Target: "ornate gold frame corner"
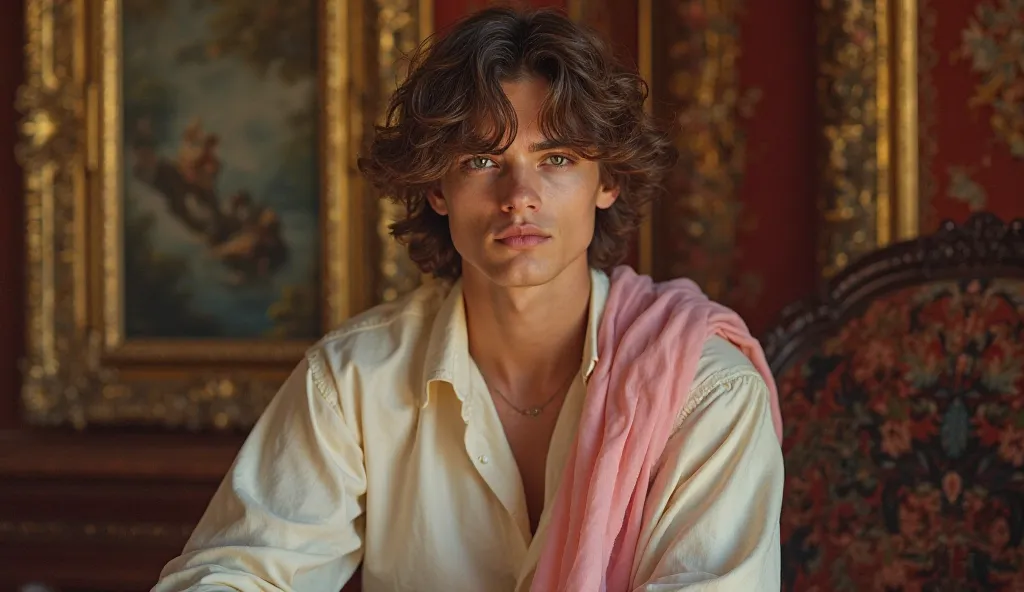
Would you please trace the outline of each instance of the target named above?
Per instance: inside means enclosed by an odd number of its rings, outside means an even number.
[[[26,81],[18,96],[22,137],[16,149],[26,178],[27,347],[22,395],[25,418],[30,424],[75,426],[140,424],[199,429],[246,429],[254,423],[309,343],[225,341],[206,343],[143,342],[125,339],[121,328],[120,141],[120,0],[26,0]],[[357,174],[356,159],[374,119],[380,80],[393,80],[378,48],[384,47],[386,33],[366,24],[386,24],[402,2],[395,0],[319,0],[321,43],[321,184],[323,223],[323,327],[325,331],[375,302],[371,236],[364,229],[373,216],[368,193]],[[403,25],[420,34],[420,23],[414,14]]]
[[[821,277],[829,278],[861,256],[898,240],[911,239],[919,234],[919,174],[917,84],[918,51],[917,36],[917,0],[874,0],[867,2],[843,1],[818,3],[818,30],[819,110],[825,158],[821,164],[818,203],[820,218],[818,265]]]

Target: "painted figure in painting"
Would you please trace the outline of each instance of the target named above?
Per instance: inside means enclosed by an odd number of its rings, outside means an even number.
[[[263,22],[264,12],[283,9],[285,2],[244,3],[234,0],[160,2],[136,0],[125,3],[123,26],[124,50],[125,240],[126,328],[129,338],[232,338],[273,337],[315,338],[320,330],[316,304],[320,291],[316,109],[316,10],[310,0],[290,4],[289,37],[283,38]],[[288,310],[287,319],[306,318],[285,332],[272,311],[281,309],[288,294],[305,293],[303,310]],[[242,36],[255,42],[256,48],[240,43]]]
[[[489,9],[472,16],[421,50],[360,166],[365,175],[408,214],[391,228],[423,271],[437,277],[397,302],[380,305],[352,319],[311,348],[254,428],[182,554],[168,563],[155,590],[276,590],[333,591],[358,578],[365,592],[405,590],[486,591],[779,590],[780,583],[779,519],[784,481],[776,389],[759,346],[735,313],[709,300],[688,280],[655,283],[622,265],[644,209],[677,159],[672,142],[643,109],[648,88],[635,72],[617,62],[601,39],[557,12]]]
[[[256,203],[246,189],[240,190],[222,202],[217,192],[217,179],[222,164],[216,153],[218,138],[215,134],[203,132],[199,121],[193,121],[183,133],[177,161],[161,158],[154,154],[146,123],[140,122],[133,173],[163,198],[172,216],[207,243],[209,252],[235,273],[231,278],[236,284],[267,277],[287,261],[287,247],[281,234],[279,217],[271,207]]]

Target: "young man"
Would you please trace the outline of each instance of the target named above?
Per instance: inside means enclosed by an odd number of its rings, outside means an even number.
[[[363,591],[690,590],[779,590],[779,527],[783,474],[771,380],[741,323],[682,284],[653,286],[624,268],[605,274],[623,259],[645,203],[676,160],[672,145],[643,112],[646,88],[640,78],[618,65],[600,40],[557,13],[490,9],[464,21],[417,59],[361,167],[383,193],[407,205],[408,216],[392,228],[421,268],[439,278],[396,303],[379,306],[347,323],[312,348],[259,421],[181,556],[168,563],[155,590],[260,590],[337,591],[360,569]],[[747,356],[718,333],[747,344]]]

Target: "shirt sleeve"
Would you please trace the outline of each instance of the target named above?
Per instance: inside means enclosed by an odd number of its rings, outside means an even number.
[[[167,563],[153,592],[273,591],[336,592],[351,578],[362,559],[364,497],[366,482],[358,423],[342,412],[335,382],[317,350],[313,350],[289,377],[253,429],[180,556]]]
[[[779,525],[784,479],[783,457],[771,420],[768,388],[759,374],[750,367],[716,372],[691,393],[690,399],[664,452],[645,506],[645,519],[634,567],[633,590],[641,592],[736,590],[777,592],[780,588],[780,536]]]

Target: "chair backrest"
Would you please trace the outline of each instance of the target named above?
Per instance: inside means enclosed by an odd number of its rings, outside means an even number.
[[[816,298],[787,309],[780,324],[763,338],[765,351],[778,383],[785,426],[786,489],[781,519],[784,590],[1024,590],[1024,327],[1024,219],[1006,223],[989,214],[977,214],[960,226],[947,222],[934,234],[881,249],[857,262],[831,281]]]

